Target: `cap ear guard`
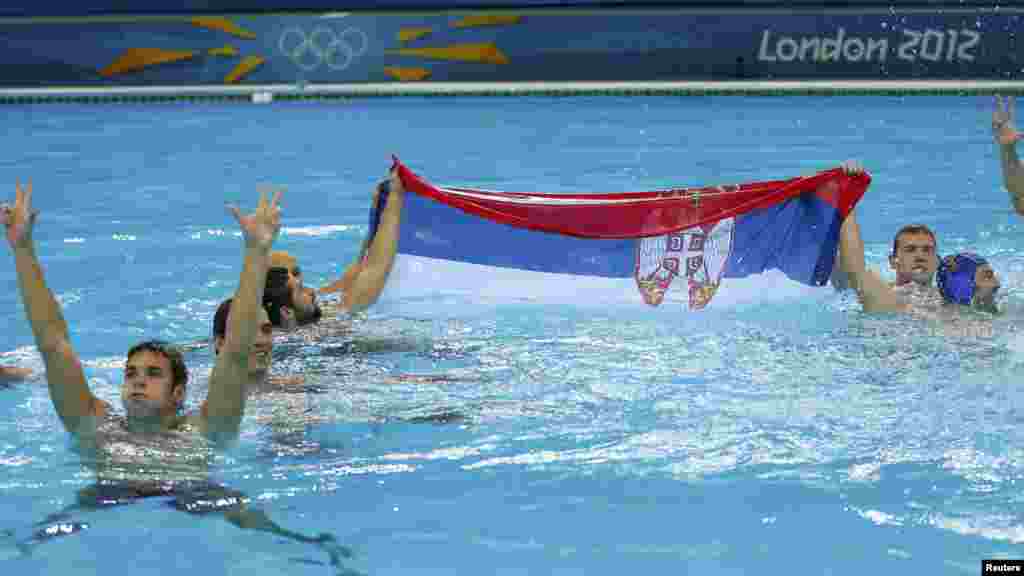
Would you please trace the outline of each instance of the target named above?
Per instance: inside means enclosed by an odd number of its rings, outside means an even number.
[[[961,253],[943,258],[940,263],[937,275],[937,284],[944,299],[948,302],[965,305],[971,304],[976,290],[975,274],[978,267],[988,263],[985,259],[971,253]]]

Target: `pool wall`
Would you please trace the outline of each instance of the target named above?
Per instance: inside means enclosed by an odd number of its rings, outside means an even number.
[[[259,2],[185,2],[173,13],[160,11],[156,2],[144,13],[123,14],[115,1],[89,2],[85,8],[45,1],[36,9],[20,0],[0,9],[0,88],[86,88],[168,86],[223,86],[477,82],[571,82],[827,80],[911,80],[964,79],[1014,81],[1020,78],[1024,55],[1015,40],[1024,8],[960,4],[955,7],[905,3],[888,6],[865,4],[852,8],[824,0],[811,5],[798,1],[782,7],[769,2],[710,6],[684,2],[647,2],[645,7],[584,5],[533,7],[535,0],[517,0],[515,8],[501,9],[495,0],[450,0],[448,11],[436,8],[437,2],[402,0],[374,3],[377,11],[367,11],[370,1],[304,2],[303,6],[320,10],[297,13],[271,13]],[[348,12],[326,12],[328,5],[354,8]],[[210,12],[215,9],[249,12]]]

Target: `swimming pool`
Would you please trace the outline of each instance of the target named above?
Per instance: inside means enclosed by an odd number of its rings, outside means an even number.
[[[287,337],[275,350],[277,373],[304,372],[321,393],[264,396],[250,403],[238,448],[220,457],[213,476],[252,497],[281,525],[310,533],[332,532],[355,553],[344,566],[365,574],[805,573],[809,574],[922,573],[977,574],[982,557],[1024,557],[1024,520],[1021,509],[1024,344],[1015,329],[1024,287],[1024,237],[1004,191],[989,130],[991,99],[944,97],[734,97],[413,98],[271,104],[38,105],[8,108],[0,181],[11,198],[15,179],[33,178],[40,220],[34,237],[48,283],[62,305],[95,393],[116,404],[124,351],[145,336],[190,343],[208,337],[215,306],[236,284],[241,243],[224,201],[251,208],[258,183],[284,184],[284,228],[277,245],[298,256],[310,286],[333,280],[360,248],[372,184],[387,170],[392,152],[435,182],[514,191],[620,191],[789,177],[860,158],[875,178],[858,209],[869,265],[884,268],[893,232],[905,223],[926,223],[938,232],[940,253],[972,247],[990,257],[1003,279],[1003,302],[1011,309],[990,340],[955,339],[897,319],[865,318],[849,293],[813,303],[797,302],[680,317],[577,308],[437,302],[379,305],[347,335],[316,341]],[[331,569],[317,549],[144,502],[89,515],[89,530],[42,545],[27,559],[0,538],[7,573],[78,573],[128,569],[144,575],[198,568],[211,573],[320,574]],[[71,449],[41,379],[0,389],[0,528],[22,536],[31,524],[66,506],[93,477]],[[19,301],[12,259],[5,248],[0,305],[2,363],[42,367]],[[189,352],[191,406],[203,397],[212,355],[202,346]],[[434,384],[394,381],[406,373],[451,375]]]

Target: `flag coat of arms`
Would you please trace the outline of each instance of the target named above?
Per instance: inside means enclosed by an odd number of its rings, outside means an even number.
[[[433,185],[396,159],[395,166],[407,192],[400,227],[398,253],[381,300],[454,296],[490,302],[532,302],[606,306],[632,305],[662,310],[692,311],[828,292],[842,221],[871,183],[868,174],[849,175],[837,169],[789,179],[694,188],[675,188],[647,192],[567,194],[499,192]],[[386,197],[370,208],[371,237]]]

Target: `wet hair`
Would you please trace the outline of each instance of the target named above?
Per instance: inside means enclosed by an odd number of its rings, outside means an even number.
[[[213,338],[222,338],[226,337],[227,319],[234,298],[228,298],[219,305],[213,319]],[[265,300],[263,306],[271,316],[271,306]],[[280,319],[280,313],[278,309],[278,319]]]
[[[159,354],[165,357],[170,363],[173,378],[172,383],[172,389],[180,385],[187,392],[188,372],[182,352],[176,347],[162,340],[148,340],[137,344],[130,348],[125,358],[129,360],[136,354],[147,351]]]
[[[268,270],[262,305],[267,312],[271,323],[275,327],[281,327],[281,319],[280,306],[294,307],[291,292],[287,287],[288,274],[287,269],[276,267]],[[214,338],[219,337],[226,337],[227,319],[234,298],[228,298],[219,305],[214,315],[212,329]]]
[[[219,305],[215,313],[213,320],[213,336],[223,338],[226,334],[226,329],[227,317],[229,313],[232,301],[232,298],[228,298]]]
[[[893,240],[892,256],[896,256],[898,249],[900,239],[903,235],[916,234],[927,234],[932,240],[937,252],[937,240],[934,234],[928,226],[915,224],[905,226],[896,233]]]
[[[282,267],[272,267],[268,271],[263,300],[273,326],[278,327],[282,326],[281,307],[286,307],[292,310],[298,320],[292,289],[289,285],[289,269]],[[300,320],[297,325],[302,326],[318,322],[322,317],[322,311],[318,304],[314,304],[314,310],[311,316]],[[298,275],[298,266],[292,266],[293,274]]]
[[[263,304],[267,310],[271,324],[275,327],[282,327],[281,307],[294,308],[294,302],[291,290],[288,285],[289,275],[288,269],[283,267],[273,267],[268,270],[264,289]]]
[[[314,304],[314,311],[312,316],[304,322],[301,323],[301,325],[305,325],[318,323],[322,317],[322,311],[319,304]]]

